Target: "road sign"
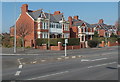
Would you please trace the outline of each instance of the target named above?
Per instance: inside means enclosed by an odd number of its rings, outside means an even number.
[[[68,43],[68,39],[65,39],[65,43]]]
[[[67,44],[68,43],[68,39],[65,39],[65,56],[67,56],[67,51],[66,53],[67,47],[66,43]]]

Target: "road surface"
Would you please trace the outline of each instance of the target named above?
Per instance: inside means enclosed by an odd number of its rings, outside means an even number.
[[[29,64],[23,65],[20,67],[20,65],[16,66],[12,68],[7,69],[3,69],[3,80],[118,80],[118,51],[116,47],[110,47],[112,48],[107,48],[99,50],[96,50],[92,49],[89,54],[88,50],[86,56],[87,57],[82,58],[78,58],[68,59],[60,61],[50,62],[33,64]],[[73,55],[77,54],[81,55],[80,51],[79,53],[76,53]],[[83,53],[82,55],[84,55]]]

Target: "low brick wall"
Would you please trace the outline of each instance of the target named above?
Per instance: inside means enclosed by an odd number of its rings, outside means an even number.
[[[47,50],[47,45],[44,45],[40,46],[36,46],[37,49],[43,50]]]
[[[117,43],[119,42],[114,43],[108,42],[108,46],[111,47],[112,46],[116,46],[120,45],[120,44]]]
[[[115,46],[116,46],[120,45],[117,41],[113,43],[109,42],[107,44],[108,47]],[[103,41],[100,45],[99,43],[99,47],[105,47],[105,43]]]
[[[73,46],[67,46],[67,50],[79,49],[80,49],[80,45],[77,45]],[[63,51],[65,48],[66,47],[63,47]]]
[[[115,43],[111,43],[110,46],[117,46],[119,44]]]
[[[99,44],[99,47],[103,47],[102,44]]]
[[[61,49],[57,46],[50,46],[50,50],[63,50]]]
[[[67,50],[80,49],[80,45],[75,45],[77,46],[67,46]],[[64,50],[65,48],[66,47],[59,48],[61,47],[55,46],[51,46],[50,49],[53,50]]]
[[[61,50],[64,50],[65,49],[64,45],[63,47],[61,42],[58,42],[58,46],[50,46],[50,50],[59,50],[57,51]],[[82,48],[81,45],[68,46],[67,45],[67,50],[71,50],[76,49],[85,48],[85,43],[80,43],[82,44]],[[37,46],[37,48],[43,50],[47,50],[47,45],[43,45],[41,46]]]

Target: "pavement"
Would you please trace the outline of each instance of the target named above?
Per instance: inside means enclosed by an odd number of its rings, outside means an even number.
[[[68,57],[63,57],[65,56],[61,55],[56,56],[49,53],[48,55],[46,54],[45,56],[41,55],[18,55],[14,56],[6,55],[3,56],[3,71],[2,72],[3,76],[3,80],[118,80],[118,48],[116,47],[109,47],[111,48],[105,47],[107,48],[102,48],[100,49],[96,48],[92,49],[88,49],[78,50],[68,51]],[[10,63],[11,67],[7,64],[5,62],[6,60],[10,62],[10,61],[14,60],[12,61],[18,64],[11,64]],[[25,63],[24,59],[27,60],[31,60],[29,61],[33,63]],[[58,52],[59,55],[62,52]],[[41,61],[39,61],[35,60],[37,59]],[[4,64],[6,64],[6,65],[5,67]],[[44,59],[45,57],[46,59],[46,60]],[[69,53],[71,52],[72,54]],[[27,58],[29,59],[26,59]],[[51,59],[52,58],[54,59]]]

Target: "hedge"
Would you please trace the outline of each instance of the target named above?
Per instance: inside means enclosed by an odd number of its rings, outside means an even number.
[[[93,40],[95,40],[99,42],[100,44],[103,40],[105,43],[106,40],[105,39],[107,38],[103,37],[94,37]],[[107,41],[109,41],[113,43],[117,41],[119,39],[114,37],[113,37],[109,37],[108,36]]]
[[[48,43],[48,39],[37,39],[36,41],[36,45],[39,46],[41,46],[43,44],[47,44]]]
[[[109,40],[107,41],[110,41],[112,43],[116,42],[118,39],[119,38],[111,37],[107,39]]]
[[[72,38],[68,39],[68,45],[71,45],[69,46],[74,45],[79,45],[80,43],[80,39],[78,38]]]
[[[97,46],[99,42],[96,40],[89,40],[88,43],[88,45],[90,48],[97,47]]]
[[[65,38],[51,38],[49,39],[50,41],[50,45],[53,46],[57,46],[59,41],[60,42],[62,42],[60,43],[65,44]],[[80,42],[79,38],[69,38],[68,40],[68,44],[66,45],[79,45],[80,43]],[[41,46],[43,44],[48,44],[48,39],[46,39],[40,38],[42,39],[38,39],[36,40],[36,44],[37,46]]]

